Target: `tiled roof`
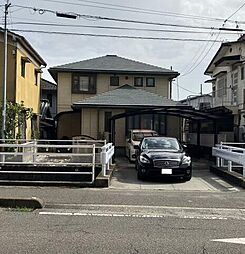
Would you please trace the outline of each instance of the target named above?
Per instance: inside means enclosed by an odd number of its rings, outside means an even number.
[[[165,75],[170,75],[174,77],[178,76],[179,74],[178,72],[160,67],[144,63],[121,57],[114,55],[108,55],[104,56],[72,63],[53,67],[49,69],[50,73],[54,76],[56,72],[63,71],[67,71],[100,72],[109,72],[130,73],[141,73]]]
[[[131,107],[159,107],[174,106],[172,107],[179,106],[184,106],[182,103],[174,101],[162,96],[137,88],[127,85],[125,85],[118,88],[89,98],[84,100],[73,103],[73,108],[88,107],[126,107],[124,108]]]

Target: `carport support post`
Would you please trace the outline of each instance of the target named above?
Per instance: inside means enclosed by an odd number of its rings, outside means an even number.
[[[114,119],[109,120],[111,121],[111,142],[115,147],[115,119]],[[112,163],[116,162],[115,161],[115,152],[112,158]]]
[[[200,121],[197,121],[197,144],[198,158],[200,155],[200,137],[201,125]]]

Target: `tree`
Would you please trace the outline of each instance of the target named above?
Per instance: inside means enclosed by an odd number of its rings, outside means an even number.
[[[24,106],[24,102],[18,103],[8,101],[6,107],[6,122],[5,139],[16,139],[21,138],[21,130],[25,130],[26,122],[27,120],[32,118],[33,116],[33,109],[31,108],[25,108]],[[0,114],[0,126],[2,129],[2,114]],[[0,106],[2,113],[2,103]]]

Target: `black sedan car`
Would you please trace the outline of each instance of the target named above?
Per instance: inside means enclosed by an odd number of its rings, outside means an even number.
[[[147,137],[142,140],[140,144],[137,148],[137,154],[136,165],[137,175],[138,179],[143,180],[150,176],[161,176],[176,177],[181,178],[186,181],[190,180],[192,176],[192,164],[191,159],[186,153],[183,146],[180,144],[176,138],[164,137]]]

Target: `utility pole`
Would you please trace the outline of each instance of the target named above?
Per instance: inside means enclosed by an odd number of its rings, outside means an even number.
[[[8,37],[7,26],[7,20],[8,10],[11,4],[10,2],[9,4],[9,0],[7,0],[7,3],[5,4],[4,21],[4,57],[3,82],[3,86],[2,105],[2,139],[5,139],[6,123],[6,115],[7,93],[6,94],[7,88],[7,57],[8,57],[7,52],[8,40],[7,35]]]

